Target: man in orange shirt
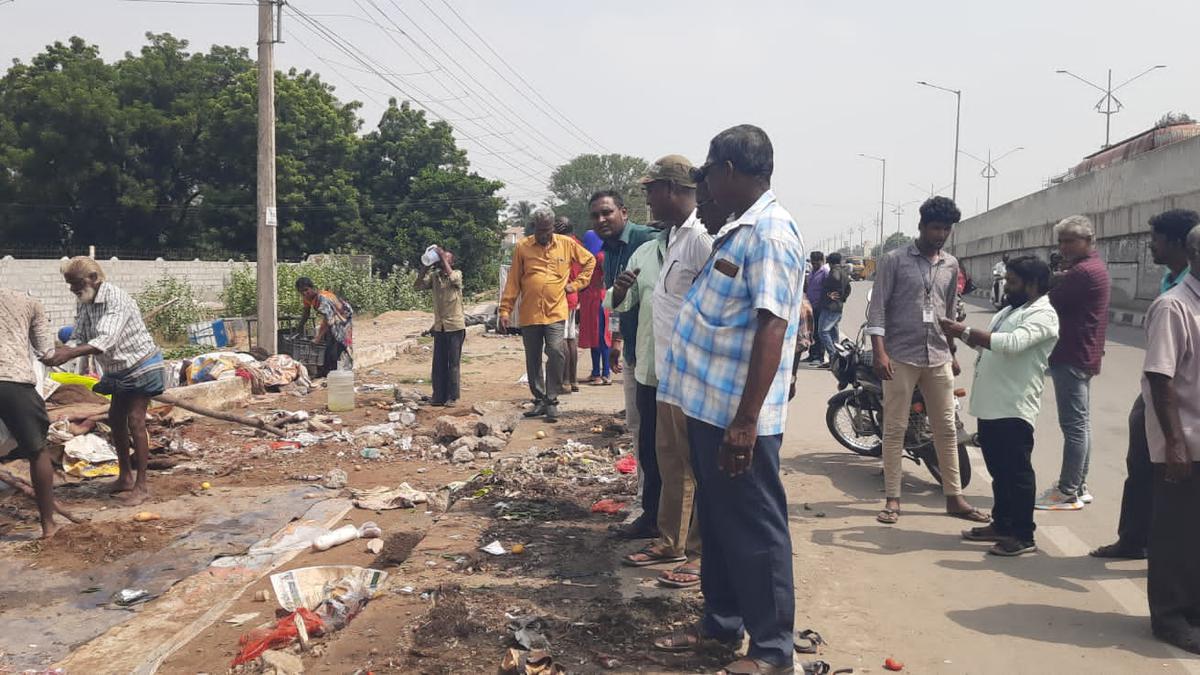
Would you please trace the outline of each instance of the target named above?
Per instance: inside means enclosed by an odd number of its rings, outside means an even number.
[[[564,372],[564,344],[565,326],[569,313],[566,294],[579,290],[590,282],[595,266],[595,258],[573,238],[555,234],[555,215],[548,209],[541,209],[533,215],[534,234],[520,241],[514,249],[512,261],[498,312],[500,329],[507,331],[512,310],[519,295],[521,300],[519,317],[526,358],[527,375],[535,406],[525,413],[526,417],[546,416],[547,421],[556,422],[558,417],[558,396],[561,391]],[[581,269],[574,281],[570,281],[572,263],[578,263]],[[543,350],[547,358],[547,366],[544,374],[542,363]]]

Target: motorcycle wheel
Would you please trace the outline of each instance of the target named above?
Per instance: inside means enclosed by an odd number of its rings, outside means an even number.
[[[828,405],[826,417],[827,426],[830,432],[838,442],[848,449],[857,454],[870,457],[880,457],[882,453],[882,441],[879,435],[860,436],[855,429],[853,420],[860,410],[855,401],[854,391],[847,390],[837,394]]]
[[[936,450],[932,444],[927,444],[915,453],[930,473],[936,486],[942,486],[942,479]],[[971,467],[970,458],[965,444],[959,442],[958,449],[959,468],[961,487],[965,489],[970,484],[973,474]]]

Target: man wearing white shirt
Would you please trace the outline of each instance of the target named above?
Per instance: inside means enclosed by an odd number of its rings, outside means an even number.
[[[698,219],[694,166],[681,155],[668,155],[655,162],[641,181],[654,218],[665,223],[658,242],[659,271],[653,280],[639,278],[638,283],[652,284],[653,361],[656,373],[662,367],[668,345],[685,296],[710,255],[712,239]],[[660,576],[660,582],[671,587],[695,586],[700,581],[699,563],[687,564],[688,554],[698,556],[700,548],[699,527],[692,527],[694,485],[685,418],[678,408],[659,402],[653,411],[641,410],[643,425],[649,412],[656,417],[655,450],[661,482],[657,521],[661,536],[647,547],[627,557],[626,563],[634,566],[679,562],[685,564]]]

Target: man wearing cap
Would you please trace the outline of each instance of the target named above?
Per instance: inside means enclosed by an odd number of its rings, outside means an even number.
[[[685,416],[677,406],[657,401],[657,373],[660,369],[684,299],[711,252],[712,238],[698,219],[696,183],[693,164],[682,155],[668,155],[655,162],[641,180],[652,215],[664,225],[654,248],[642,247],[629,262],[637,284],[646,284],[652,310],[648,315],[644,306],[639,321],[643,339],[638,341],[637,372],[650,371],[654,389],[645,393],[648,400],[643,406],[643,387],[652,383],[639,377],[639,403],[644,438],[648,418],[655,419],[655,435],[648,440],[653,444],[661,486],[657,508],[660,537],[640,551],[625,557],[625,563],[634,566],[664,563],[683,563],[678,567],[659,576],[660,584],[677,588],[693,586],[701,581],[698,561],[688,562],[688,555],[698,556],[700,551],[700,528],[694,525],[693,503],[695,483],[691,468]]]

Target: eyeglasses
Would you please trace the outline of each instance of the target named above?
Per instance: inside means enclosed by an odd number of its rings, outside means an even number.
[[[706,180],[707,174],[713,167],[715,165],[712,161],[707,161],[700,167],[692,170],[692,175],[694,182],[700,182]]]

